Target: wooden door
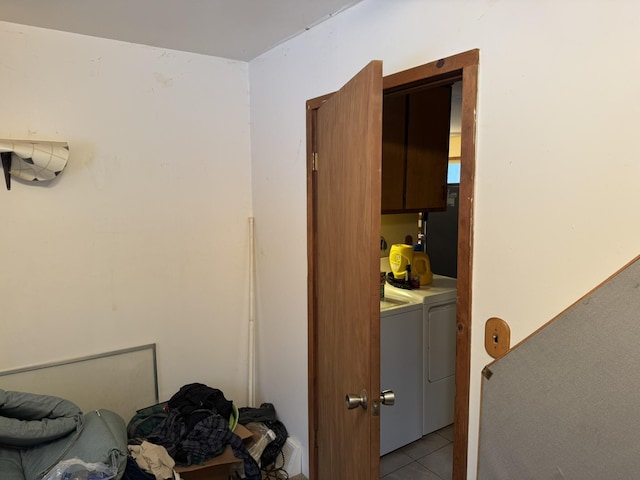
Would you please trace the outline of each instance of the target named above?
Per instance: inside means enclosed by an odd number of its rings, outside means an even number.
[[[339,91],[325,98],[316,109],[308,102],[310,165],[308,171],[308,203],[310,355],[310,418],[315,418],[310,435],[311,479],[353,480],[379,478],[379,427],[380,362],[379,259],[382,123],[382,63],[374,60]],[[346,394],[359,394],[365,390],[368,400],[367,408],[347,409],[345,398]]]
[[[307,101],[307,214],[308,268],[309,382],[310,480],[379,479],[379,417],[375,416],[371,407],[379,393],[379,292],[378,288],[382,125],[382,89],[386,94],[463,80],[461,169],[458,241],[458,291],[456,336],[456,387],[453,465],[453,480],[466,479],[469,416],[473,227],[473,189],[475,173],[475,128],[479,50],[472,50],[381,78],[381,62],[373,62],[337,93]],[[361,388],[366,388],[371,405],[368,410],[347,410],[343,400],[346,393],[358,393]]]

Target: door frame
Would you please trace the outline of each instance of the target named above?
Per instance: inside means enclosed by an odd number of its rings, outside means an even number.
[[[469,405],[470,391],[472,270],[473,252],[473,207],[474,203],[476,116],[479,50],[475,49],[383,77],[383,94],[462,80],[461,153],[461,166],[457,253],[458,257],[456,344],[456,389],[454,413],[453,480],[466,480],[468,449]],[[318,407],[316,376],[317,365],[315,336],[316,328],[314,286],[316,268],[314,262],[315,243],[313,222],[314,198],[313,168],[314,164],[314,118],[316,111],[332,93],[307,101],[306,128],[307,142],[307,221],[308,275],[308,404],[310,480],[317,480],[318,464],[314,433],[317,429]]]

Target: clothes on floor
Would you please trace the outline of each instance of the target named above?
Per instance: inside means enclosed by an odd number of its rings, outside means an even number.
[[[142,445],[128,445],[130,455],[135,460],[142,470],[153,474],[156,480],[162,480],[173,479],[175,475],[174,469],[175,462],[163,446],[154,444],[143,440]]]

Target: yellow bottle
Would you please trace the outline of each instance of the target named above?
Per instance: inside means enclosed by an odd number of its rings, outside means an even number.
[[[430,285],[433,280],[433,276],[430,265],[430,260],[427,254],[423,252],[417,251],[413,251],[412,270],[412,274],[417,274],[420,278],[420,286]]]
[[[393,244],[391,247],[389,257],[389,263],[395,279],[402,280],[405,278],[407,267],[407,265],[412,264],[413,253],[413,246],[404,244]]]

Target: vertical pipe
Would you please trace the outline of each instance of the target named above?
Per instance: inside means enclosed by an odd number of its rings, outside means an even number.
[[[248,374],[248,405],[255,408],[255,318],[255,302],[254,298],[255,290],[255,272],[254,249],[254,217],[249,217],[249,232],[250,240],[249,263],[250,274],[249,279],[249,331]]]

